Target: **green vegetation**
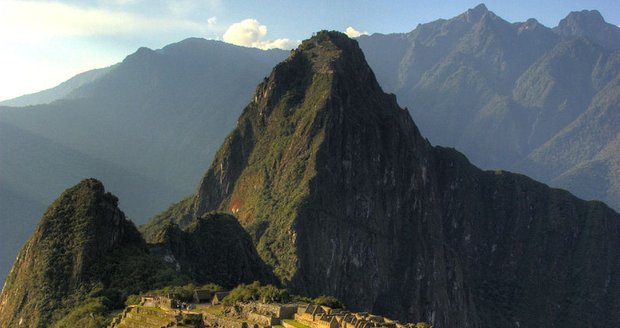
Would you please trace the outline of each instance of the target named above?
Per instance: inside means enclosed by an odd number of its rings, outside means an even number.
[[[104,297],[98,297],[96,298],[89,298],[81,302],[80,304],[73,307],[70,312],[51,326],[53,328],[64,328],[79,327],[92,328],[105,327],[109,322],[111,318],[110,311],[110,301]]]
[[[236,180],[226,182],[234,185],[234,189],[223,195],[218,194],[221,185],[203,185],[204,194],[198,194],[195,201],[200,204],[210,198],[207,210],[215,209],[234,212],[253,238],[258,252],[265,262],[272,267],[279,278],[287,282],[294,275],[297,259],[294,242],[287,232],[293,228],[298,214],[297,210],[309,193],[309,182],[316,174],[316,153],[323,140],[327,100],[332,88],[332,76],[329,72],[328,61],[337,59],[338,50],[334,47],[318,43],[314,46],[294,51],[290,58],[275,68],[270,77],[257,87],[257,99],[246,107],[235,129],[218,152],[211,167],[204,178],[203,182],[217,181],[214,176],[223,174]],[[227,167],[222,164],[232,155],[244,157],[229,164],[235,167]],[[324,55],[328,52],[334,56],[329,60]],[[231,173],[219,172],[223,168]]]
[[[341,308],[343,307],[341,303],[336,297],[332,296],[331,296],[322,295],[314,299],[314,304],[327,306],[333,308]]]
[[[344,308],[343,304],[335,297],[330,295],[322,295],[315,298],[301,296],[297,295],[293,295],[292,298],[295,302],[299,302],[320,305],[327,306],[333,308]]]
[[[287,302],[289,299],[289,295],[287,289],[279,289],[272,285],[262,285],[257,281],[250,284],[242,284],[233,289],[228,296],[224,297],[223,304],[226,305],[233,305],[239,302],[261,301],[265,303],[282,302]]]
[[[150,220],[145,224],[139,227],[139,229],[146,241],[150,243],[159,243],[163,242],[165,237],[161,235],[161,232],[165,231],[168,224],[174,223],[185,226],[191,221],[192,215],[193,197],[190,196],[172,205],[167,209]]]
[[[208,313],[214,315],[219,316],[223,315],[224,310],[224,306],[221,304],[217,305],[210,305],[201,307],[200,310]]]
[[[248,283],[258,280],[264,283],[272,283],[276,280],[269,268],[265,265],[257,253],[250,237],[235,217],[224,213],[211,212],[193,220],[182,230],[175,223],[169,222],[163,226],[162,230],[154,232],[158,243],[154,245],[155,252],[162,257],[172,255],[182,270],[186,274],[197,284],[214,283],[228,289],[232,288],[241,283]]]
[[[283,322],[287,322],[286,323],[291,325],[297,328],[310,328],[310,327],[304,324],[298,322],[298,321],[291,319],[283,319]]]

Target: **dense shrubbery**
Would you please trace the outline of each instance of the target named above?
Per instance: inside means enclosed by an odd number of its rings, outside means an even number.
[[[227,297],[223,299],[223,304],[228,305],[233,305],[237,302],[242,302],[259,301],[267,303],[280,302],[287,302],[289,299],[289,295],[287,289],[280,289],[272,285],[268,285],[262,286],[257,280],[251,284],[242,284],[233,289]]]
[[[342,304],[336,297],[328,295],[322,295],[316,298],[315,298],[313,302],[314,304],[327,306],[333,308],[342,308],[343,306]]]
[[[285,302],[293,301],[328,306],[332,308],[342,308],[343,306],[341,302],[334,296],[324,295],[314,298],[305,297],[297,295],[291,296],[286,289],[281,289],[271,285],[261,285],[257,280],[251,284],[242,284],[233,289],[227,297],[223,301],[223,305],[233,305],[237,302],[245,302],[258,301],[266,303]]]
[[[66,315],[60,320],[55,323],[52,327],[82,327],[87,328],[104,327],[108,324],[110,311],[109,307],[105,304],[109,302],[105,297],[100,297],[96,298],[91,298],[75,307]]]
[[[293,301],[312,304],[327,306],[333,308],[344,308],[343,304],[335,297],[330,295],[322,295],[315,298],[306,297],[297,295],[293,296]]]

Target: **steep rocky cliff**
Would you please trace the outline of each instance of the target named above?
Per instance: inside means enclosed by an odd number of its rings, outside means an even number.
[[[620,289],[620,216],[601,202],[584,202],[564,191],[549,188],[526,177],[502,171],[481,171],[455,150],[432,146],[419,132],[407,110],[399,108],[394,96],[383,93],[356,42],[336,32],[322,32],[304,42],[257,87],[256,95],[240,117],[235,129],[226,139],[194,196],[172,208],[145,227],[146,231],[169,220],[183,224],[190,218],[215,209],[234,213],[252,236],[263,259],[274,267],[278,277],[294,291],[309,295],[334,294],[352,309],[367,310],[403,319],[433,322],[435,327],[535,327],[620,326]]]

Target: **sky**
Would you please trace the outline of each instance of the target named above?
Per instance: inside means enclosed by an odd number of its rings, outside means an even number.
[[[0,101],[53,87],[79,73],[96,68],[105,67],[119,62],[142,46],[157,49],[189,37],[200,37],[263,49],[274,48],[291,49],[315,32],[324,29],[343,31],[353,37],[363,34],[409,32],[418,25],[442,18],[450,18],[478,5],[482,1],[454,0],[396,0],[392,1],[342,0],[283,0],[240,1],[234,0],[56,0],[0,0]],[[533,17],[548,27],[555,27],[569,12],[587,9],[599,10],[607,22],[620,26],[620,0],[524,0],[518,1],[490,0],[484,2],[488,9],[510,22],[521,22]]]

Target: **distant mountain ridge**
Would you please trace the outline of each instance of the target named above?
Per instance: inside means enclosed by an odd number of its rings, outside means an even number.
[[[142,223],[173,202],[193,192],[196,182],[210,162],[217,146],[232,127],[245,103],[250,98],[254,88],[276,63],[287,55],[286,51],[252,49],[204,39],[190,38],[155,51],[143,47],[118,64],[108,68],[93,81],[73,89],[69,94],[51,103],[22,108],[2,107],[0,111],[0,182],[14,194],[24,197],[0,198],[0,246],[6,254],[0,261],[0,277],[7,273],[15,255],[48,204],[63,190],[88,176],[99,178],[116,194],[121,197],[124,210],[135,223]]]
[[[606,201],[614,208],[620,209],[620,179],[614,168],[620,166],[620,154],[612,150],[614,141],[620,134],[620,124],[616,124],[620,105],[620,94],[617,89],[620,78],[620,28],[605,22],[599,11],[572,12],[553,29],[545,27],[534,19],[519,23],[509,23],[497,16],[482,4],[456,17],[420,25],[409,33],[363,36],[358,39],[381,84],[390,92],[394,92],[402,104],[410,109],[422,132],[435,144],[453,146],[462,151],[475,163],[485,168],[507,168],[527,174],[555,186],[567,188],[581,197]],[[600,174],[592,171],[595,162]],[[597,175],[596,182],[586,182]],[[604,182],[599,188],[594,185]]]
[[[55,87],[34,93],[20,96],[18,97],[2,101],[0,101],[0,106],[5,106],[20,107],[44,104],[50,103],[56,100],[62,99],[70,95],[75,90],[84,85],[95,82],[99,78],[105,75],[115,68],[113,66],[86,71],[75,76]]]

